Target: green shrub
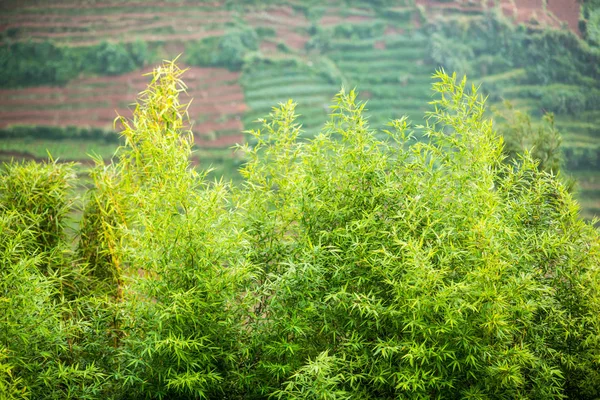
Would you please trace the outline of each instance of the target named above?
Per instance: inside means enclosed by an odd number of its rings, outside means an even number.
[[[122,71],[130,71],[134,69],[134,64],[128,53],[120,46],[116,44],[107,42],[102,42],[99,46],[89,53],[89,59],[92,71],[100,74],[113,75],[119,74]]]
[[[269,27],[266,27],[260,26],[256,28],[256,34],[261,38],[270,37],[274,37],[276,36],[276,32],[273,28]]]
[[[292,52],[288,45],[287,44],[283,42],[279,42],[276,46],[277,50],[278,50],[283,53],[290,53]]]
[[[156,70],[150,87],[142,93],[131,122],[123,119],[125,143],[108,165],[98,160],[80,241],[81,268],[102,283],[68,301],[55,301],[62,270],[50,278],[38,272],[36,221],[20,224],[28,212],[16,206],[4,207],[0,220],[0,283],[5,329],[0,329],[0,383],[16,394],[31,392],[31,398],[295,398],[594,399],[600,395],[600,286],[600,243],[598,231],[580,219],[578,206],[565,186],[525,151],[516,163],[505,163],[502,142],[485,116],[484,104],[476,89],[438,71],[433,88],[438,94],[423,130],[428,141],[416,142],[406,118],[392,121],[384,139],[370,130],[355,92],[339,92],[322,132],[310,140],[298,140],[301,132],[292,100],[275,108],[260,130],[248,132],[254,140],[241,148],[247,160],[240,172],[245,181],[237,188],[221,181],[208,181],[190,166],[191,132],[183,130],[186,105],[178,104],[182,72],[170,61]]]
[[[249,27],[239,27],[231,31],[220,37],[209,37],[197,42],[193,42],[186,45],[186,60],[190,65],[205,66],[213,66],[224,67],[234,71],[238,71],[243,67],[245,55],[250,52],[258,50],[258,36],[255,30]]]
[[[148,64],[154,57],[148,46],[146,42],[140,39],[138,39],[133,42],[127,45],[129,56],[132,60],[134,65],[139,68],[144,66]]]
[[[597,66],[600,65],[600,50],[590,46],[570,31],[554,29],[540,32],[528,32],[524,26],[516,27],[500,15],[491,13],[480,17],[471,18],[467,23],[459,19],[437,20],[427,25],[424,29],[429,38],[430,61],[436,64],[462,73],[471,71],[476,74],[499,73],[515,68],[526,68],[528,82],[537,84],[566,83],[598,87],[600,72]]]
[[[559,114],[577,115],[581,112],[586,110],[587,106],[586,95],[581,90],[565,89],[558,90],[546,91],[546,92],[541,99],[541,107],[547,111]]]
[[[587,22],[585,31],[587,35],[588,40],[595,45],[600,46],[600,8],[591,11],[589,15],[589,19]]]
[[[65,234],[66,215],[70,207],[69,193],[74,176],[71,164],[44,163],[6,164],[0,176],[0,323],[0,386],[2,398],[13,399],[27,398],[62,399],[97,399],[108,378],[107,370],[99,367],[106,365],[95,349],[102,349],[108,357],[112,354],[103,341],[95,340],[93,334],[104,322],[97,317],[92,325],[88,322],[93,313],[86,313],[87,320],[77,315],[77,310],[85,304],[79,298],[84,278],[80,270],[71,257],[70,246]]]
[[[307,51],[316,51],[322,53],[328,52],[331,48],[331,37],[330,33],[326,30],[318,28],[319,27],[312,26],[314,33],[312,33],[308,41],[306,42],[305,47]]]
[[[0,87],[20,87],[42,85],[63,85],[75,78],[82,73],[93,73],[105,75],[113,75],[126,73],[146,64],[150,57],[146,43],[138,40],[130,44],[103,42],[97,45],[85,47],[73,47],[57,45],[49,41],[41,42],[24,42],[8,43],[0,48],[0,67],[4,72],[0,78]]]
[[[503,151],[507,157],[509,163],[516,163],[521,161],[521,155],[526,152],[530,152],[532,157],[538,164],[538,169],[545,172],[552,173],[556,175],[560,170],[562,163],[560,148],[562,140],[559,132],[555,127],[553,114],[545,114],[543,118],[543,124],[536,127],[532,124],[531,117],[527,114],[514,109],[513,105],[509,102],[505,102],[506,112],[495,111],[496,118],[501,121],[498,127],[498,131],[502,136],[504,143]]]
[[[60,265],[62,261],[60,253],[63,249],[61,247],[65,239],[66,216],[71,206],[71,201],[68,195],[75,177],[73,165],[67,164],[48,163],[41,166],[33,162],[23,163],[13,163],[5,164],[0,179],[0,213],[16,213],[22,221],[22,229],[27,230],[35,239],[29,243],[35,246],[27,249],[30,254],[41,253],[47,255],[48,259],[46,263],[38,263],[42,273],[47,274],[52,274],[51,266],[56,263]]]
[[[242,288],[238,286],[240,266],[236,255],[241,233],[236,227],[234,215],[227,210],[228,186],[222,183],[208,184],[190,166],[192,132],[182,130],[185,105],[180,105],[177,98],[183,84],[179,79],[181,72],[172,62],[157,70],[149,87],[141,96],[133,121],[123,120],[125,145],[110,166],[99,163],[95,178],[97,188],[92,199],[107,199],[101,203],[92,203],[92,217],[96,205],[100,205],[100,219],[105,221],[99,228],[94,219],[88,219],[91,233],[104,231],[104,236],[88,235],[84,249],[89,253],[97,242],[111,260],[101,260],[100,267],[117,263],[123,270],[124,289],[121,295],[119,329],[122,333],[120,382],[129,397],[174,398],[218,398],[223,391],[238,384],[229,377],[237,362],[236,349],[244,332],[236,310],[239,306],[235,301]]]
[[[306,393],[333,398],[563,398],[593,398],[599,394],[598,375],[598,234],[578,218],[577,206],[565,188],[554,177],[540,170],[527,153],[518,167],[503,164],[501,142],[483,116],[483,102],[445,74],[438,74],[434,88],[444,97],[436,102],[426,130],[431,142],[411,145],[411,136],[404,120],[395,121],[390,142],[376,140],[366,123],[354,92],[338,95],[331,119],[321,134],[307,144],[295,143],[299,130],[292,102],[279,107],[256,135],[257,147],[245,149],[251,159],[242,172],[246,179],[248,245],[245,249],[256,275],[256,310],[249,329],[255,333],[253,351],[258,382],[284,398]],[[570,244],[557,247],[552,244],[564,240]]]
[[[47,84],[61,85],[76,77],[81,68],[80,60],[75,54],[75,50],[61,46],[57,46],[49,42],[19,42],[11,44],[7,44],[0,47],[0,67],[3,72],[0,78],[0,87],[14,87]]]
[[[573,83],[597,87],[600,80],[600,50],[589,46],[570,31],[549,30],[532,36],[527,39],[527,51],[523,60],[528,71],[531,82],[540,83]]]
[[[595,146],[577,147],[567,147],[564,149],[566,166],[570,171],[591,170],[597,170],[600,166],[600,145]]]
[[[600,45],[600,3],[596,0],[584,0],[580,8],[580,12],[579,29],[585,39],[591,44],[596,46]]]
[[[117,143],[121,140],[116,132],[97,128],[89,128],[74,126],[68,126],[64,127],[58,126],[30,125],[12,125],[6,128],[0,129],[0,138],[16,138],[23,139],[27,138],[36,139],[67,140],[95,140],[102,139],[108,143]]]
[[[80,261],[86,265],[88,273],[95,278],[94,283],[101,292],[112,294],[117,297],[121,297],[122,273],[120,260],[116,252],[116,247],[120,237],[117,226],[120,221],[118,205],[114,196],[114,192],[110,192],[112,181],[100,172],[102,168],[98,165],[91,173],[96,189],[89,192],[86,205],[83,212],[79,233],[80,239],[78,243],[77,252]]]
[[[464,74],[469,74],[473,71],[469,61],[475,58],[473,48],[455,39],[450,39],[440,34],[434,33],[431,37],[428,50],[429,62],[439,67],[441,67]]]
[[[380,21],[372,23],[354,24],[343,23],[345,24],[336,25],[333,30],[333,38],[364,39],[373,38],[382,36],[386,25]]]

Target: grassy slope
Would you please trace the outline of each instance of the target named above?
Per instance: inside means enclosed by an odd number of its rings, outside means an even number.
[[[183,50],[185,41],[220,34],[228,29],[227,23],[236,20],[258,27],[269,26],[275,30],[276,36],[263,38],[261,53],[271,64],[247,66],[239,77],[243,90],[242,106],[228,115],[197,112],[192,116],[198,126],[206,121],[216,123],[239,118],[246,129],[259,127],[253,121],[268,114],[273,105],[292,97],[297,102],[306,137],[315,134],[325,121],[331,97],[343,86],[358,89],[363,100],[368,100],[367,108],[372,126],[379,129],[389,120],[406,114],[417,124],[421,122],[429,100],[430,75],[436,67],[427,63],[427,39],[417,29],[419,14],[409,0],[384,12],[370,8],[342,8],[332,2],[328,4],[281,0],[270,6],[263,5],[232,8],[201,3],[156,3],[142,8],[129,6],[126,2],[82,8],[66,7],[48,7],[18,8],[2,14],[0,22],[8,27],[19,25],[13,33],[16,39],[32,39],[50,38],[66,45],[84,45],[104,39],[128,41],[138,37],[151,43],[158,57],[173,57]],[[591,111],[577,118],[558,115],[555,122],[563,134],[566,148],[580,149],[598,146],[600,111]],[[509,99],[518,107],[538,116],[542,112],[540,102],[525,95],[522,70],[511,70],[500,74],[473,78],[478,82],[500,88],[497,98]],[[105,154],[110,151],[99,143],[54,145],[44,142],[7,141],[3,139],[2,152],[16,155],[26,153],[36,157],[44,154],[46,146],[50,146],[57,157],[76,159],[91,150]],[[202,149],[197,155],[203,165],[216,165],[216,174],[224,172],[229,176],[239,161],[231,158],[230,146],[239,132],[226,126],[205,124],[208,140],[233,136],[231,141],[224,140],[221,149]],[[600,214],[599,171],[582,171],[573,173],[581,180],[580,192],[585,215]],[[333,35],[336,25],[369,26],[379,23],[384,29],[366,38],[337,38]],[[324,50],[305,50],[305,43],[317,34],[310,26],[320,26],[329,40]],[[477,16],[481,11],[470,9],[469,16]],[[550,86],[529,89],[556,90]],[[291,60],[284,68],[279,64]],[[77,15],[74,22],[68,18]]]

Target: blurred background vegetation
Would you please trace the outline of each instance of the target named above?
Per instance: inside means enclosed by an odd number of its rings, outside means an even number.
[[[361,100],[366,100],[370,125],[382,129],[390,119],[406,115],[418,126],[431,96],[431,75],[438,67],[467,77],[481,85],[499,130],[506,136],[508,158],[534,145],[545,168],[556,169],[560,164],[578,183],[575,187],[586,218],[600,213],[600,0],[533,0],[524,2],[504,0],[338,0],[334,1],[296,0],[157,1],[144,5],[124,0],[60,0],[51,2],[26,0],[1,3],[0,29],[0,160],[46,158],[47,150],[62,161],[85,161],[78,171],[85,175],[91,152],[109,159],[119,144],[120,125],[113,125],[116,115],[131,116],[131,102],[149,81],[141,75],[165,58],[177,57],[191,68],[183,77],[188,86],[189,113],[195,138],[194,161],[203,167],[214,166],[213,175],[239,179],[237,169],[245,160],[231,148],[252,139],[241,132],[258,126],[253,122],[269,113],[271,107],[292,97],[297,103],[304,138],[316,135],[326,117],[330,100],[341,86],[358,89]]]

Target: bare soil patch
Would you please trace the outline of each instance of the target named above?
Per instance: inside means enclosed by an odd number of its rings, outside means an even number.
[[[570,29],[578,34],[582,34],[579,30],[579,25],[580,3],[576,0],[547,0],[547,9],[557,17],[561,21],[566,22],[569,28]]]

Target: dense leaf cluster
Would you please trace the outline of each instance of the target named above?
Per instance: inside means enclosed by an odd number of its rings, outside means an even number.
[[[498,127],[498,133],[500,133],[504,142],[504,147],[503,151],[510,163],[519,162],[523,153],[530,149],[532,158],[538,162],[537,166],[539,170],[554,174],[559,173],[562,162],[560,150],[562,139],[560,134],[554,124],[554,117],[552,113],[544,115],[543,120],[543,124],[539,126],[533,126],[530,115],[514,109],[514,106],[509,102],[505,102],[506,112],[495,111],[498,120],[502,121]]]
[[[258,34],[253,28],[246,26],[242,26],[231,30],[223,36],[217,37],[209,37],[196,42],[192,42],[186,45],[186,60],[190,65],[224,67],[234,71],[238,71],[243,67],[245,55],[250,52],[258,50]]]
[[[600,1],[596,0],[583,0],[581,6],[580,11],[579,28],[584,38],[592,45],[600,46]]]
[[[523,68],[526,72],[525,84],[552,84],[561,83],[579,85],[587,89],[558,93],[554,90],[546,95],[532,96],[542,100],[543,106],[551,111],[574,115],[584,110],[597,110],[600,106],[598,92],[600,88],[600,50],[579,39],[573,32],[565,30],[554,30],[532,31],[522,25],[516,26],[494,13],[471,19],[467,22],[457,19],[430,23],[425,29],[429,38],[430,63],[465,74],[483,76],[505,72],[515,68]]]
[[[108,131],[100,128],[71,126],[57,126],[35,125],[12,125],[8,127],[0,129],[0,138],[42,139],[59,140],[88,140],[92,139],[97,140],[101,139],[107,142],[114,143],[119,143],[119,135],[112,131]]]
[[[385,24],[380,21],[376,21],[378,22],[357,25],[349,24],[342,24],[336,25],[333,29],[333,37],[338,38],[361,39],[380,37],[384,32],[385,28]]]
[[[132,71],[146,64],[150,57],[147,44],[141,41],[136,41],[129,44],[103,42],[97,45],[84,47],[73,47],[57,45],[49,41],[42,42],[24,42],[8,43],[0,47],[0,67],[4,73],[0,76],[0,87],[18,87],[42,85],[62,85],[75,78],[82,73],[91,73],[105,75],[117,75]]]
[[[599,397],[600,313],[599,273],[600,247],[598,232],[578,217],[578,205],[556,177],[540,168],[527,152],[514,164],[503,161],[503,144],[484,115],[484,105],[475,88],[467,90],[465,82],[438,72],[433,86],[438,95],[425,127],[429,141],[415,143],[406,119],[394,120],[384,141],[371,132],[355,92],[337,94],[329,121],[314,139],[302,143],[292,101],[275,108],[260,130],[250,132],[256,145],[242,147],[249,160],[240,171],[245,179],[241,187],[207,180],[190,167],[191,136],[183,131],[185,108],[177,99],[184,86],[178,68],[170,62],[157,69],[148,90],[143,92],[132,121],[123,121],[125,144],[109,165],[100,160],[92,175],[96,187],[88,194],[77,250],[66,247],[62,225],[41,226],[40,221],[64,221],[69,166],[9,165],[0,180],[0,260],[1,264],[0,387],[11,398],[135,398],[460,399],[591,399]],[[58,238],[46,246],[45,234]]]

